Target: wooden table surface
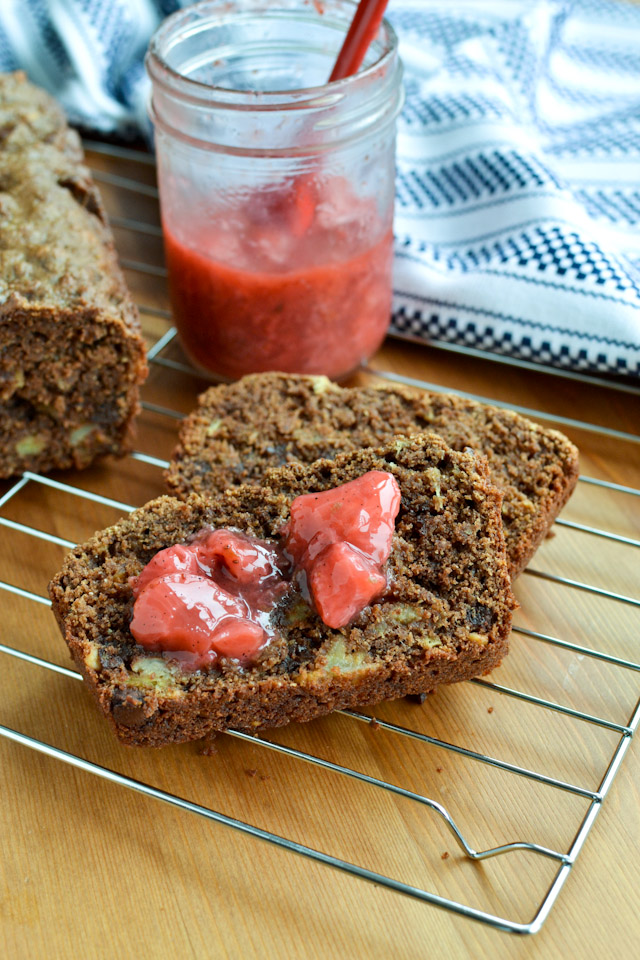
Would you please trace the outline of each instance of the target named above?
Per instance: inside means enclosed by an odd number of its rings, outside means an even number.
[[[531,937],[513,936],[387,890],[110,783],[14,742],[0,738],[3,776],[0,952],[3,957],[56,958],[361,958],[638,956],[640,892],[640,752],[633,742],[586,844],[542,931]],[[119,746],[79,681],[3,654],[0,723],[141,781],[362,866],[510,920],[527,923],[535,914],[559,864],[527,852],[513,852],[476,865],[461,853],[441,818],[422,805],[230,736],[220,736],[205,753],[197,743],[152,751]],[[270,733],[271,739],[423,794],[445,805],[476,850],[520,839],[567,852],[589,807],[589,799],[343,715]],[[404,701],[376,706],[375,717],[596,792],[621,736],[618,731],[467,683],[443,689],[420,706]],[[370,367],[616,429],[639,432],[638,396],[425,347],[388,341]],[[511,654],[490,681],[625,726],[640,694],[639,673],[514,632]],[[517,583],[517,626],[638,662],[638,607],[525,573]],[[633,547],[562,526],[532,561],[534,569],[639,598],[638,556]],[[0,516],[75,542],[113,521],[121,511],[31,481],[2,507]],[[137,450],[164,460],[171,454],[179,422],[151,405],[187,413],[206,383],[173,367],[154,363],[142,396],[147,405],[140,419]],[[5,591],[1,595],[4,644],[67,667],[69,659],[47,605]],[[162,257],[160,236],[131,229],[119,217],[159,224],[155,196],[102,182],[122,259],[160,266]],[[0,579],[41,596],[62,558],[65,547],[4,526]],[[162,491],[162,469],[129,457],[57,479],[138,506]],[[640,498],[581,482],[562,518],[639,539]],[[565,431],[580,446],[582,474],[640,488],[639,447],[633,443],[572,426]],[[126,269],[150,345],[168,328],[165,280],[158,274]],[[152,167],[91,152],[88,160],[103,181],[115,175],[152,185]],[[181,361],[179,347],[171,345],[161,357]]]

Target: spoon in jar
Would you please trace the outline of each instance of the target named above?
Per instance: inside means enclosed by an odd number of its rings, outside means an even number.
[[[330,82],[344,79],[357,73],[365,57],[371,43],[379,29],[389,0],[360,0],[356,11],[329,78]],[[291,233],[297,237],[301,237],[312,223],[315,211],[315,192],[309,178],[298,176],[293,185],[293,215],[290,224]]]
[[[360,0],[359,4],[330,76],[329,82],[340,80],[357,73],[363,61],[370,44],[378,31],[389,0]]]

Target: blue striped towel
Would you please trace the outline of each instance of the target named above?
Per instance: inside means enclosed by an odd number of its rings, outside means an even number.
[[[576,370],[640,376],[640,6],[605,0],[429,0],[391,0],[389,18],[398,32],[406,73],[406,104],[399,123],[393,330],[419,339],[439,340]],[[0,70],[21,68],[60,99],[74,123],[102,131],[128,135],[145,127],[146,83],[141,63],[149,36],[162,17],[180,5],[179,0],[2,0],[0,7]]]

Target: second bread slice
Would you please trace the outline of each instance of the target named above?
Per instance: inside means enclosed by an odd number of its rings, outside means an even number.
[[[182,424],[179,443],[167,474],[168,490],[181,498],[192,492],[213,496],[228,487],[247,482],[260,483],[266,469],[290,462],[310,463],[319,458],[332,458],[340,453],[386,442],[395,434],[438,433],[455,451],[470,448],[488,459],[492,479],[504,495],[502,514],[511,575],[513,579],[524,569],[573,490],[578,476],[578,451],[560,432],[540,426],[518,414],[456,396],[392,386],[377,388],[341,388],[325,378],[272,373],[247,376],[237,383],[209,388],[200,398],[198,407]]]

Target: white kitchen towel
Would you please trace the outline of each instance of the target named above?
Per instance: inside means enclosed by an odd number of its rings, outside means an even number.
[[[405,69],[406,103],[399,123],[393,330],[419,339],[444,341],[572,369],[640,377],[640,6],[613,0],[390,0],[389,17],[399,36]],[[179,0],[2,0],[0,7],[0,70],[21,68],[60,99],[74,122],[101,131],[127,135],[144,127],[145,81],[141,60],[150,34],[164,15],[180,5]]]

